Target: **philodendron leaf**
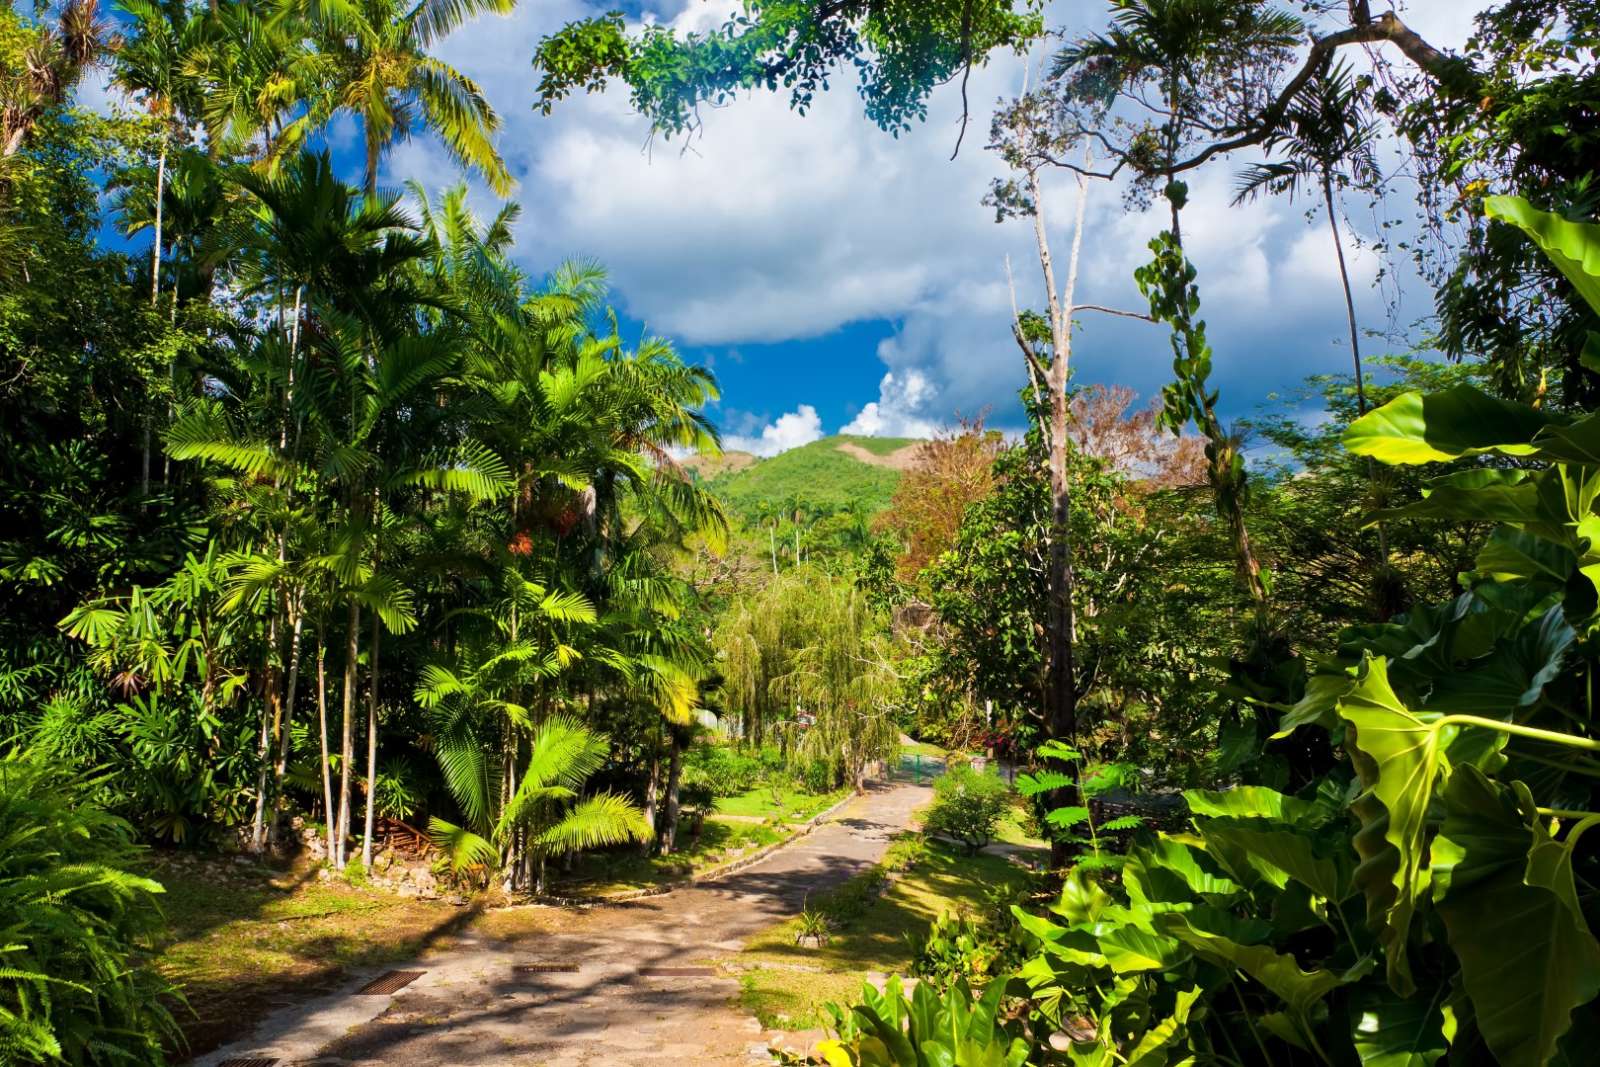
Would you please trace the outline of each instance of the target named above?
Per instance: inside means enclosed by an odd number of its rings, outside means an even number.
[[[1443,1004],[1445,990],[1442,986],[1431,995],[1418,994],[1408,998],[1400,998],[1384,986],[1366,985],[1353,991],[1350,1000],[1353,1045],[1364,1067],[1432,1067],[1449,1047],[1444,1032]]]
[[[1240,786],[1226,791],[1186,790],[1183,795],[1192,813],[1199,816],[1261,818],[1295,824],[1314,817],[1317,813],[1315,804],[1262,786]]]
[[[1353,760],[1365,790],[1354,807],[1370,832],[1379,820],[1367,801],[1376,800],[1388,817],[1381,834],[1384,844],[1393,849],[1392,857],[1369,836],[1357,835],[1356,846],[1369,872],[1379,868],[1389,875],[1394,898],[1385,905],[1383,937],[1391,987],[1403,996],[1412,994],[1414,988],[1406,955],[1406,942],[1418,895],[1426,889],[1429,871],[1424,867],[1426,819],[1436,780],[1445,763],[1438,728],[1407,710],[1389,684],[1386,660],[1377,658],[1367,661],[1363,678],[1339,703],[1339,714],[1352,728],[1350,738],[1362,758]],[[1360,877],[1356,880],[1369,893],[1369,905],[1377,888]]]
[[[1571,866],[1573,835],[1561,843],[1550,839],[1525,787],[1515,782],[1517,793],[1496,785],[1471,766],[1457,769],[1445,794],[1447,816],[1432,849],[1437,905],[1458,960],[1480,1033],[1502,1067],[1543,1067],[1553,1059],[1559,1042],[1570,1027],[1572,1012],[1600,994],[1600,948],[1579,910]]]
[[[1491,196],[1484,199],[1485,214],[1489,217],[1515,225],[1530,237],[1566,277],[1595,311],[1600,314],[1600,226],[1569,220],[1559,215],[1534,208],[1527,200],[1517,196]]]
[[[1391,464],[1415,464],[1446,461],[1467,455],[1493,451],[1508,455],[1528,455],[1536,450],[1531,439],[1554,420],[1542,411],[1493,397],[1470,386],[1461,385],[1436,393],[1407,392],[1356,420],[1346,429],[1343,440],[1348,450]]]
[[[1224,937],[1191,926],[1184,913],[1169,913],[1162,917],[1162,925],[1171,935],[1192,948],[1201,957],[1238,969],[1257,981],[1281,1000],[1302,1024],[1308,1018],[1311,1008],[1329,992],[1343,983],[1344,979],[1336,973],[1323,969],[1307,972],[1300,967],[1294,956],[1279,953],[1267,945],[1243,945]]]
[[[1333,855],[1319,855],[1315,845],[1315,838],[1305,832],[1261,820],[1233,819],[1212,819],[1203,826],[1202,833],[1209,839],[1219,839],[1244,852],[1255,869],[1280,890],[1290,878],[1302,883],[1319,896],[1337,905],[1350,894],[1349,869]]]
[[[1168,1053],[1182,1033],[1193,1005],[1201,994],[1199,987],[1178,992],[1173,1013],[1145,1031],[1128,1055],[1126,1062],[1127,1067],[1165,1067],[1170,1061]]]

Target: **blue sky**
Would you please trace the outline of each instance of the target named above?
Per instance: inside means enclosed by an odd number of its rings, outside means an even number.
[[[478,81],[505,122],[499,144],[518,183],[517,257],[530,272],[542,273],[567,256],[594,258],[607,266],[627,328],[668,335],[688,357],[714,367],[724,396],[715,413],[730,445],[768,453],[837,431],[914,436],[987,409],[992,424],[1014,429],[1022,420],[1014,397],[1025,376],[1009,332],[1008,257],[1023,306],[1043,306],[1043,291],[1029,225],[1019,220],[997,225],[981,199],[1001,166],[982,146],[992,103],[1021,87],[1024,61],[1002,56],[972,78],[973,126],[953,162],[959,95],[949,88],[935,95],[927,123],[896,140],[868,124],[846,76],[803,117],[782,96],[759,94],[705,113],[703,131],[690,142],[651,140],[646,122],[629,110],[624,89],[567,101],[549,118],[534,113],[531,56],[540,37],[592,9],[583,0],[524,0],[511,16],[482,18],[441,43],[439,54]],[[1233,166],[1209,168],[1194,181],[1185,223],[1187,249],[1197,264],[1225,415],[1248,415],[1275,393],[1294,392],[1306,374],[1348,367],[1343,310],[1325,219],[1307,220],[1302,205],[1276,200],[1230,209]],[[1128,212],[1116,187],[1096,186],[1088,202],[1079,300],[1141,308],[1131,275],[1164,220],[1160,212]],[[1088,316],[1077,335],[1073,360],[1078,382],[1124,383],[1152,397],[1167,378],[1171,357],[1164,332],[1142,323]],[[1358,311],[1363,328],[1395,331],[1427,314],[1426,293],[1400,269],[1381,288],[1373,285],[1379,264],[1360,237],[1378,231],[1370,210],[1351,204],[1354,226],[1346,245],[1358,283]],[[381,176],[388,186],[413,177],[434,188],[462,180],[437,141],[421,137],[392,151]],[[1408,6],[1405,17],[1436,45],[1458,46],[1465,38],[1474,6],[1429,0]],[[721,0],[650,0],[641,17],[692,29],[716,24],[727,11]],[[1065,258],[1076,191],[1064,180],[1046,192],[1047,217],[1058,260]],[[1057,0],[1048,17],[1070,32],[1097,28],[1104,19],[1102,0]],[[354,180],[353,126],[330,135]],[[474,200],[486,214],[495,201],[479,186]],[[1389,204],[1388,213],[1408,218],[1415,203]]]

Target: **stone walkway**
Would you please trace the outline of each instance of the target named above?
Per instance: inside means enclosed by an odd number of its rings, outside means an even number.
[[[385,1064],[395,1067],[536,1067],[622,1067],[634,1064],[747,1064],[767,1061],[765,1032],[730,1003],[740,988],[735,978],[649,975],[647,969],[704,965],[711,957],[737,951],[750,936],[798,912],[805,895],[837,884],[878,862],[891,839],[931,797],[927,786],[900,784],[870,789],[808,835],[763,861],[720,880],[624,904],[556,912],[559,933],[517,941],[496,940],[476,930],[457,937],[448,946],[395,969],[426,972],[394,996],[352,996],[373,974],[356,976],[344,990],[271,1015],[253,1036],[198,1059],[199,1067],[214,1067],[231,1058],[264,1057],[289,1065]],[[577,965],[575,973],[518,973],[515,966]]]

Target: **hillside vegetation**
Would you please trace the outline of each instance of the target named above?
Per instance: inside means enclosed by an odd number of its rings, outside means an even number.
[[[744,453],[725,453],[704,483],[739,512],[752,516],[764,506],[777,509],[792,501],[817,511],[836,511],[858,503],[872,514],[886,508],[900,479],[900,474],[918,442],[911,439],[834,435],[773,456],[744,464],[730,458]]]

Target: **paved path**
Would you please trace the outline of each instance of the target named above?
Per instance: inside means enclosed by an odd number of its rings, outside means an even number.
[[[797,913],[804,895],[839,883],[879,861],[891,838],[931,796],[926,786],[899,784],[870,790],[797,842],[724,879],[625,904],[553,912],[559,932],[510,942],[471,931],[436,952],[394,969],[427,972],[395,996],[352,996],[372,975],[355,976],[344,990],[271,1015],[253,1036],[198,1059],[201,1067],[244,1056],[276,1057],[281,1065],[385,1064],[395,1067],[522,1067],[624,1067],[635,1064],[748,1064],[756,1054],[765,1062],[763,1030],[729,1005],[739,983],[728,977],[647,977],[640,969],[700,965],[710,957],[737,951],[751,935]],[[577,973],[516,973],[515,965],[578,964]]]

